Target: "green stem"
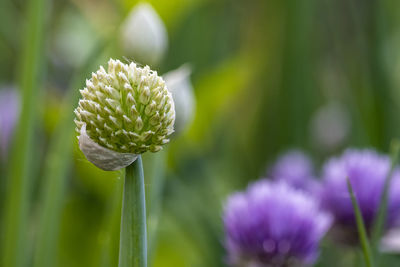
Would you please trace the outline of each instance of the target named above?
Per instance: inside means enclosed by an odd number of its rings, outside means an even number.
[[[357,228],[362,249],[364,257],[365,262],[367,267],[373,267],[372,253],[368,239],[366,230],[361,211],[360,210],[358,202],[354,194],[354,192],[350,181],[348,177],[347,179],[347,183],[348,189],[351,199],[355,216]]]
[[[49,0],[28,0],[26,37],[24,40],[24,46],[22,56],[22,69],[20,65],[17,72],[20,83],[20,88],[22,92],[22,107],[13,147],[10,172],[8,179],[7,196],[5,206],[5,220],[2,244],[3,253],[1,258],[1,262],[4,267],[18,267],[26,265],[27,255],[27,247],[29,243],[27,236],[30,197],[31,193],[32,171],[32,163],[35,158],[34,151],[34,136],[36,119],[40,97],[40,81],[42,80],[41,73],[45,57],[43,55],[43,44],[45,37],[45,33],[46,7]]]
[[[399,158],[400,144],[398,140],[394,140],[391,145],[391,166],[389,171],[386,177],[385,182],[383,187],[383,191],[381,196],[379,208],[373,225],[372,236],[372,246],[375,257],[378,253],[378,248],[379,242],[385,228],[387,213],[389,193],[391,181]]]
[[[143,169],[141,156],[139,156],[131,165],[126,168],[123,197],[121,220],[120,238],[119,267],[147,267],[147,244],[146,221],[145,193]]]

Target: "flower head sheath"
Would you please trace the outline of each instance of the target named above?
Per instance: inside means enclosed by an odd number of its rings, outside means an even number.
[[[107,72],[102,66],[86,83],[86,87],[81,92],[82,97],[75,111],[76,117],[75,121],[79,135],[79,142],[80,148],[90,162],[105,170],[115,170],[128,166],[136,159],[137,155],[147,151],[156,152],[162,149],[162,145],[169,142],[168,136],[172,133],[175,117],[174,103],[172,97],[165,84],[164,80],[147,66],[142,68],[133,63],[125,64],[117,60],[109,59]]]

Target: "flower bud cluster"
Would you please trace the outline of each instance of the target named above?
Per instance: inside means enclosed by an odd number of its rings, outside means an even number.
[[[107,72],[102,66],[86,83],[86,87],[81,92],[82,98],[79,102],[79,106],[75,109],[77,130],[81,134],[82,127],[85,125],[86,134],[96,143],[105,148],[122,153],[140,154],[147,151],[156,152],[162,149],[162,145],[169,142],[168,136],[172,133],[175,117],[175,111],[173,99],[165,84],[164,80],[147,66],[142,68],[133,63],[125,64],[117,60],[109,59]]]

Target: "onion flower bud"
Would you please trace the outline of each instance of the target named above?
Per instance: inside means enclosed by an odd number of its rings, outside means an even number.
[[[166,27],[157,13],[151,5],[147,3],[140,3],[134,7],[123,24],[121,30],[121,43],[123,51],[129,56],[133,58],[135,61],[152,66],[159,64],[167,49],[168,45],[168,39]]]
[[[147,66],[142,68],[133,63],[127,65],[117,60],[109,59],[107,72],[102,66],[97,72],[92,74],[92,78],[86,81],[86,87],[80,91],[82,96],[75,111],[76,117],[75,121],[79,135],[79,145],[86,158],[98,167],[104,170],[116,170],[130,165],[138,155],[147,151],[156,152],[162,149],[162,145],[169,142],[168,136],[174,132],[175,110],[173,99],[165,84],[164,80]]]
[[[193,119],[196,107],[196,100],[194,94],[194,90],[192,84],[190,80],[191,68],[186,64],[177,69],[169,72],[164,75],[163,76],[168,88],[172,95],[174,100],[176,112],[176,116],[174,128],[175,128],[175,134],[178,134],[184,131],[189,126]]]

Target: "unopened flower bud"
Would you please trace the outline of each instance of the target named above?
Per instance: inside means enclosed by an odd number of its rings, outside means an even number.
[[[128,166],[136,159],[137,155],[149,151],[155,152],[161,149],[164,144],[168,142],[168,137],[173,131],[175,116],[174,103],[171,94],[167,89],[162,78],[147,66],[143,68],[139,67],[134,63],[124,64],[117,60],[109,59],[107,73],[102,67],[86,83],[87,87],[81,91],[82,98],[79,102],[79,106],[75,110],[76,117],[75,121],[79,135],[80,148],[90,162],[105,170],[116,170]],[[92,78],[96,76],[96,81]],[[159,98],[160,94],[164,97]]]
[[[333,102],[327,104],[323,107],[319,108],[315,114],[312,118],[310,127],[312,136],[312,139],[315,143],[316,147],[328,151],[333,151],[343,145],[348,137],[350,133],[351,127],[351,121],[348,113],[345,107],[338,103]]]
[[[164,24],[159,16],[150,4],[142,3],[134,7],[123,24],[121,31],[121,37],[122,47],[125,53],[134,59],[134,60],[144,64],[155,65],[160,62],[167,48],[168,39],[167,36],[167,32]]]
[[[171,71],[167,73],[163,76],[167,85],[168,89],[171,93],[173,98],[176,112],[175,125],[175,132],[179,133],[183,131],[190,123],[192,121],[195,110],[196,103],[192,85],[190,79],[191,70],[188,65],[184,65],[179,68],[175,70]],[[170,108],[169,103],[166,107]]]

